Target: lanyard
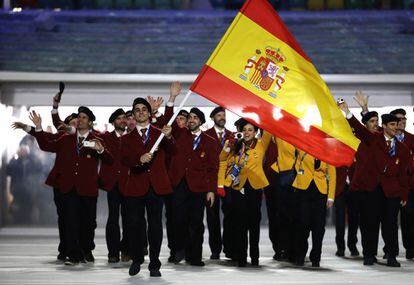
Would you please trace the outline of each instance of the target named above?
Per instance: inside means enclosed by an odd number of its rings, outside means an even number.
[[[143,140],[143,144],[146,145],[147,141],[148,142],[150,130],[151,128],[151,126],[149,126],[145,133],[145,140]]]
[[[224,146],[225,141],[226,137],[226,133],[224,130],[223,133],[221,141],[221,145]]]
[[[199,135],[194,139],[193,146],[193,150],[196,150],[200,142],[201,138],[201,132],[200,135]]]

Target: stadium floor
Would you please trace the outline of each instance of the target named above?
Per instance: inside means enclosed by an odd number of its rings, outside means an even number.
[[[401,268],[389,268],[383,265],[377,264],[371,267],[362,266],[362,259],[339,258],[335,256],[334,228],[328,228],[325,238],[321,265],[320,269],[311,268],[308,262],[304,268],[297,268],[287,263],[280,263],[272,260],[272,252],[270,243],[267,237],[267,228],[262,228],[260,249],[261,251],[260,268],[247,267],[239,269],[223,258],[219,261],[210,261],[208,258],[210,254],[208,244],[204,243],[204,259],[207,265],[203,268],[196,268],[184,264],[174,265],[167,263],[168,251],[164,240],[161,256],[162,267],[160,272],[164,275],[160,278],[150,278],[147,268],[148,262],[144,263],[139,274],[133,278],[128,275],[129,264],[108,265],[105,238],[103,228],[99,228],[96,233],[96,248],[94,252],[96,260],[94,264],[83,264],[73,267],[66,266],[56,261],[57,229],[53,228],[19,227],[7,227],[0,229],[0,284],[150,284],[158,284],[163,285],[178,284],[182,285],[189,284],[195,285],[202,284],[336,284],[413,284],[414,261],[407,261],[402,250],[400,256]]]

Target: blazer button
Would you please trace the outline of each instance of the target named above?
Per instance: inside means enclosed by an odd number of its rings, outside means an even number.
[[[76,167],[77,166],[80,164],[76,163]]]
[[[77,171],[76,173],[75,171],[75,175],[78,175]]]
[[[148,169],[147,172],[150,172],[150,169]]]
[[[189,158],[188,161],[191,161],[191,158]]]
[[[118,170],[118,173],[119,175],[121,171]]]

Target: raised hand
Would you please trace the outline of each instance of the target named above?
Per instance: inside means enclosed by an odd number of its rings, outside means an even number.
[[[33,109],[30,113],[29,111],[29,119],[33,122],[37,129],[41,129],[42,128],[41,124],[42,126],[42,120],[40,114],[36,113],[35,109],[34,111]]]
[[[13,122],[11,126],[14,130],[19,129],[25,130],[27,126],[27,125],[21,122]]]
[[[152,113],[154,114],[158,111],[160,107],[163,103],[164,101],[161,97],[157,97],[156,99],[151,96],[148,96],[147,99],[152,109]]]
[[[174,101],[179,94],[181,93],[182,89],[181,83],[177,81],[172,83],[170,87],[170,102],[174,102]]]
[[[358,104],[361,108],[362,108],[363,112],[368,112],[368,104],[369,96],[364,95],[361,90],[357,90],[353,98]]]

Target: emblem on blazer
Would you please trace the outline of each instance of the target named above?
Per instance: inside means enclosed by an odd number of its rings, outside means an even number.
[[[202,152],[200,155],[201,158],[205,157],[205,152]]]
[[[277,98],[277,92],[282,89],[282,85],[286,82],[285,77],[290,68],[284,65],[287,57],[281,52],[280,48],[276,48],[269,46],[265,48],[264,53],[259,49],[257,49],[254,55],[247,60],[247,64],[244,68],[244,72],[238,78],[250,83],[259,90],[264,91],[269,91],[268,95],[274,98]]]

